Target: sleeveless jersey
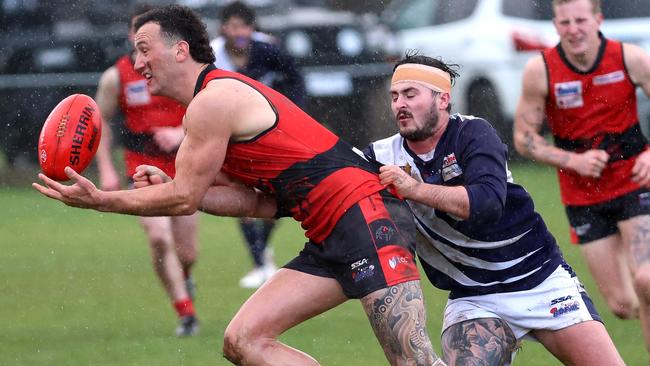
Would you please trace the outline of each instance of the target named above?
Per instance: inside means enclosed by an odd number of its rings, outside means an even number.
[[[605,149],[610,155],[610,159],[600,178],[583,177],[572,171],[558,169],[558,173],[562,200],[565,205],[589,205],[607,201],[640,188],[629,177],[637,155],[645,148],[645,141],[638,126],[637,105],[635,86],[629,76],[624,62],[622,43],[609,40],[601,36],[601,45],[593,69],[584,72],[577,69],[570,64],[560,45],[543,51],[543,57],[546,64],[549,91],[546,103],[546,116],[557,146],[572,151],[581,152],[591,148]]]
[[[261,83],[237,73],[221,70],[211,66],[202,73],[197,82],[196,94],[205,87],[210,80],[226,78],[235,79],[252,87],[265,97],[275,112],[276,120],[274,125],[254,138],[246,141],[231,141],[228,145],[222,171],[240,180],[244,183],[276,196],[279,213],[291,216],[300,222],[310,240],[319,244],[328,236],[337,222],[346,210],[362,199],[385,188],[379,181],[377,167],[361,156],[361,152],[341,140],[281,94]]]
[[[120,79],[120,87],[119,104],[124,117],[123,140],[125,147],[125,156],[127,175],[131,176],[135,171],[135,167],[142,164],[155,165],[162,169],[169,175],[173,177],[175,172],[174,162],[176,153],[168,153],[160,150],[152,138],[152,127],[173,127],[181,125],[185,109],[181,104],[169,98],[156,96],[152,96],[149,92],[146,80],[133,69],[134,65],[130,55],[125,55],[118,60],[115,65],[118,71]]]
[[[373,143],[365,151],[368,156],[383,164],[400,166],[417,181],[444,186],[463,186],[467,190],[470,202],[470,218],[463,220],[421,203],[407,200],[415,217],[417,226],[422,236],[418,241],[416,250],[423,268],[430,281],[438,288],[450,291],[450,299],[471,296],[528,290],[540,284],[560,265],[570,268],[564,261],[555,240],[548,230],[542,218],[535,210],[533,201],[524,188],[514,183],[506,164],[506,148],[486,120],[455,114],[450,117],[447,129],[436,146],[433,159],[425,161],[412,151],[399,134]]]

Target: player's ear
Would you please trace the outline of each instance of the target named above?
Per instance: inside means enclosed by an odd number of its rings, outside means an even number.
[[[189,48],[189,44],[185,41],[179,41],[176,45],[175,55],[178,61],[181,61],[185,59],[190,56]]]
[[[441,93],[439,97],[440,103],[440,109],[446,109],[451,102],[451,97],[450,93],[443,93],[445,92]]]

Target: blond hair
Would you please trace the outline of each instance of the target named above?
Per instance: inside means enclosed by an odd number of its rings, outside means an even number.
[[[590,0],[590,1],[592,5],[592,10],[594,14],[602,13],[601,12],[601,1],[599,0]],[[563,4],[572,2],[577,0],[552,0],[552,5],[554,9],[555,7]]]

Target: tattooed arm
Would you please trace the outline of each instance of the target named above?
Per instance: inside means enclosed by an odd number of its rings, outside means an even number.
[[[442,338],[443,357],[449,366],[474,365],[496,366],[510,365],[512,355],[518,348],[517,341],[511,329],[503,320],[496,318],[479,318],[464,321],[451,326],[444,331]]]
[[[371,324],[375,334],[382,345],[385,355],[392,365],[418,365],[447,366],[434,352],[426,328],[426,313],[423,296],[419,281],[411,281],[392,286],[385,289],[376,291],[361,299],[362,304]]]
[[[515,113],[514,122],[514,144],[517,151],[522,155],[539,162],[560,168],[572,170],[583,176],[599,177],[602,170],[606,165],[610,156],[603,150],[589,150],[583,153],[575,153],[561,149],[548,142],[541,134],[544,118],[544,110],[547,96],[549,92],[546,71],[543,59],[541,55],[530,59],[525,68],[523,77],[522,94]]]

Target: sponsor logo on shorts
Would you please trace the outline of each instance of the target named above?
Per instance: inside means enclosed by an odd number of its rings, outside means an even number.
[[[576,311],[580,309],[580,303],[577,301],[572,301],[574,302],[565,303],[561,305],[552,307],[550,310],[550,312],[554,318]]]
[[[571,300],[574,297],[570,295],[569,295],[567,296],[566,296],[554,299],[551,301],[551,305],[556,305],[556,304]]]
[[[585,225],[581,225],[573,227],[574,231],[575,231],[576,235],[581,236],[585,235],[590,230],[591,226],[591,224],[583,224]]]
[[[356,282],[372,277],[374,274],[375,265],[369,265],[368,266],[355,268],[352,273],[352,279]]]
[[[638,195],[638,200],[640,205],[646,206],[650,205],[650,192],[643,192]]]
[[[400,256],[394,256],[388,260],[388,263],[391,269],[395,269],[398,265],[403,264],[408,264],[408,260],[406,257]]]
[[[375,232],[375,239],[387,242],[390,240],[395,232],[395,231],[396,230],[391,227],[384,225],[380,225]]]
[[[351,270],[353,270],[359,267],[368,263],[368,259],[367,258],[363,258],[363,259],[357,261],[351,264]]]

